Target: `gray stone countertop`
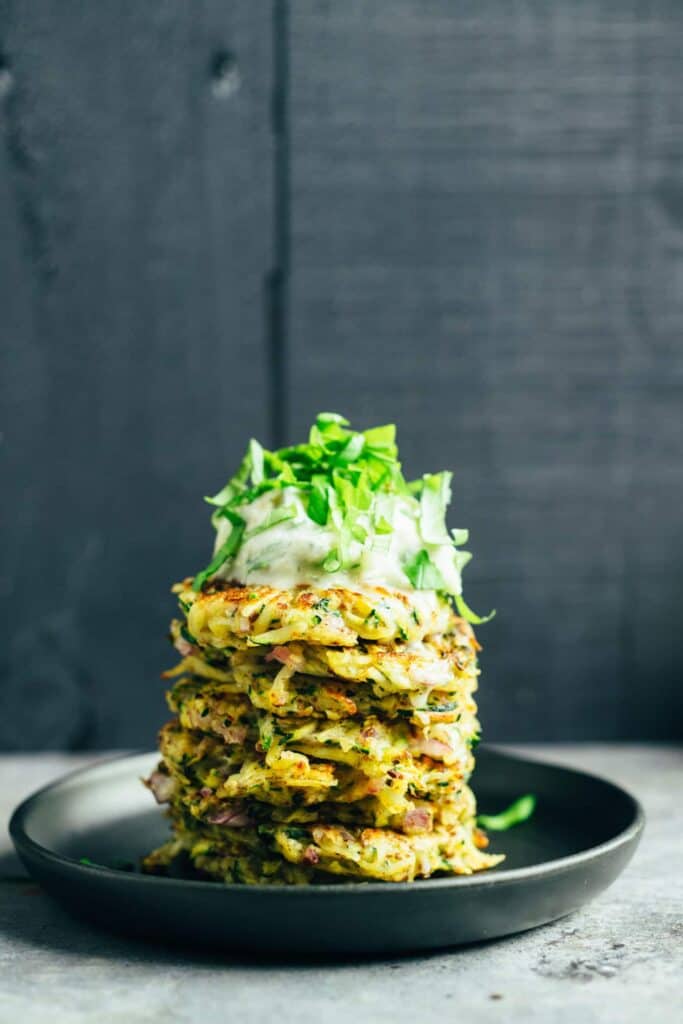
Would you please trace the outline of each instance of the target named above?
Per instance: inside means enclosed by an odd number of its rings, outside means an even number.
[[[331,964],[285,964],[242,961],[233,956],[182,953],[116,937],[72,920],[21,873],[3,829],[0,835],[0,1024],[21,1020],[23,1024],[133,1024],[163,1020],[167,1024],[232,1022],[294,1024],[334,1024],[341,1021],[434,1024],[510,1021],[571,1024],[656,1021],[660,1024],[683,1021],[683,751],[668,745],[520,745],[509,749],[598,773],[630,788],[643,802],[648,820],[643,841],[626,871],[608,891],[583,910],[552,925],[510,938],[473,947],[406,958],[346,960]],[[65,771],[103,756],[43,754],[0,757],[0,812],[6,820],[12,807],[26,794]]]

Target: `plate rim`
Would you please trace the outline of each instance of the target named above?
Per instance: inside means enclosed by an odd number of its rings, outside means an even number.
[[[601,775],[538,758],[515,754],[494,744],[482,744],[485,750],[507,759],[573,775],[611,787],[631,804],[631,819],[625,828],[603,842],[575,853],[523,867],[477,872],[470,875],[458,875],[415,880],[411,882],[354,881],[335,883],[276,885],[247,885],[236,883],[217,884],[209,880],[172,878],[125,871],[103,865],[82,863],[76,859],[56,852],[32,839],[26,828],[26,819],[35,804],[48,797],[51,791],[78,777],[113,766],[120,762],[158,755],[154,750],[139,750],[119,753],[67,772],[31,793],[16,806],[9,820],[8,831],[17,852],[21,856],[23,850],[41,860],[79,874],[88,872],[124,880],[132,884],[153,884],[194,889],[205,892],[267,896],[277,899],[295,893],[313,897],[318,894],[354,896],[366,894],[387,894],[451,888],[501,886],[561,873],[594,861],[625,845],[638,840],[646,824],[646,816],[641,802],[626,788]]]

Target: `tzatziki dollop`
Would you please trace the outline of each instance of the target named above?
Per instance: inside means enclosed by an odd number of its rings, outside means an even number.
[[[302,584],[324,588],[341,587],[353,589],[379,586],[405,591],[414,590],[404,568],[422,551],[426,550],[433,564],[439,571],[450,593],[461,594],[461,579],[453,544],[446,535],[444,543],[429,543],[420,532],[419,503],[409,497],[394,496],[392,500],[392,532],[377,533],[369,514],[358,513],[356,522],[367,535],[365,541],[351,539],[345,568],[331,569],[327,558],[338,542],[334,526],[317,524],[307,514],[301,494],[296,488],[287,487],[266,492],[251,502],[234,506],[234,512],[245,522],[241,543],[234,557],[219,568],[214,577],[244,584],[264,584],[283,590]],[[230,535],[233,525],[228,519],[220,518],[216,522],[217,533],[214,554],[219,551]],[[290,517],[277,522],[278,517],[284,514]]]
[[[411,602],[438,602],[448,598],[462,617],[475,624],[487,621],[469,609],[462,595],[461,572],[472,556],[461,547],[468,541],[468,530],[448,528],[446,518],[451,495],[451,471],[424,474],[420,479],[408,480],[403,476],[393,423],[355,431],[339,413],[319,412],[309,431],[308,440],[271,451],[252,438],[236,472],[218,493],[205,499],[214,509],[211,520],[216,532],[213,558],[192,580],[193,591],[200,592],[214,580],[286,590],[301,586],[322,590],[334,588],[360,590],[380,587],[409,594]]]

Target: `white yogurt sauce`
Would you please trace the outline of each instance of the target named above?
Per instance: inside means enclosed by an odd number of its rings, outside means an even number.
[[[447,538],[440,544],[428,544],[420,535],[418,502],[410,498],[393,498],[392,533],[379,535],[374,532],[369,517],[361,513],[356,521],[369,532],[365,543],[351,541],[351,567],[333,572],[325,571],[321,564],[337,545],[338,537],[333,525],[321,526],[308,517],[299,491],[295,488],[267,491],[250,504],[238,506],[233,510],[245,521],[246,527],[241,545],[235,557],[224,564],[214,576],[246,584],[264,584],[280,589],[287,589],[300,584],[313,585],[319,588],[338,587],[353,589],[380,586],[415,593],[402,567],[425,548],[451,593],[461,593],[460,573],[456,565],[454,548]],[[296,509],[295,517],[252,535],[252,531],[265,523],[270,516],[285,508]],[[221,547],[233,528],[227,519],[219,518],[217,525],[215,552]]]

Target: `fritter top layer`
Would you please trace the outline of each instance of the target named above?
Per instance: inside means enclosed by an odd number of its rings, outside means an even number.
[[[192,581],[188,579],[173,588],[186,615],[188,629],[198,644],[222,648],[227,646],[276,645],[300,641],[326,646],[352,647],[364,639],[383,643],[419,641],[430,635],[447,633],[453,629],[456,618],[449,603],[432,590],[410,594],[378,587],[361,591],[342,589],[317,590],[303,586],[288,590],[278,590],[265,585],[248,587],[213,581],[200,594],[192,590]]]

